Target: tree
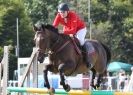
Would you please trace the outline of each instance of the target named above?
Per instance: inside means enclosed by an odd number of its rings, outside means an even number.
[[[94,22],[93,28],[93,32],[95,32],[95,35],[93,37],[95,36],[95,39],[98,39],[105,43],[110,47],[112,54],[112,61],[115,60],[119,60],[131,63],[132,62],[131,59],[133,59],[129,56],[132,56],[126,53],[130,53],[126,51],[130,51],[132,47],[131,45],[132,43],[131,37],[129,40],[129,36],[125,36],[125,34],[128,35],[130,35],[132,38],[131,33],[133,33],[128,31],[132,31],[132,28],[130,26],[131,30],[128,28],[126,27],[132,24],[130,20],[130,24],[128,23],[126,19],[126,26],[125,25],[125,19],[130,17],[131,16],[133,11],[131,7],[132,5],[131,0],[97,0],[92,0],[91,3],[93,7],[92,8],[91,12],[91,16]],[[124,51],[121,46],[119,46],[122,41],[124,41],[124,47],[126,47]],[[102,35],[102,36],[99,35],[103,34]],[[129,48],[130,45],[130,50]]]
[[[36,23],[37,21],[41,21],[45,23],[52,22],[53,19],[57,9],[57,7],[59,0],[51,0],[53,1],[45,0],[24,0],[24,4],[26,8],[27,12],[31,19],[33,23]]]
[[[24,8],[23,3],[18,0],[19,1],[15,0],[17,1],[12,1],[8,0],[11,2],[3,2],[3,4],[1,4],[3,9],[7,11],[0,10],[2,13],[0,17],[1,17],[0,20],[1,21],[0,24],[0,39],[1,47],[2,49],[5,45],[9,45],[13,47],[12,51],[10,52],[10,56],[9,60],[10,64],[10,70],[11,72],[9,73],[13,73],[13,69],[16,69],[17,67],[17,60],[15,54],[16,38],[17,37],[16,34],[16,18],[19,18],[19,29],[20,45],[20,57],[29,57],[31,54],[33,46],[32,40],[33,38],[33,32],[31,32],[31,28],[32,29],[30,24],[30,20],[26,14]],[[10,79],[12,79],[12,74],[10,74]]]

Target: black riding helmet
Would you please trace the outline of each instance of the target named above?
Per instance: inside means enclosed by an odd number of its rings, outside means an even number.
[[[60,4],[59,4],[58,8],[58,12],[67,11],[69,11],[69,8],[67,4],[66,3],[62,3]]]

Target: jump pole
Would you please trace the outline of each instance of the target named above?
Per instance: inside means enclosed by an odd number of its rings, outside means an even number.
[[[1,79],[2,67],[2,61],[0,64],[0,94],[2,91],[2,87],[1,83],[2,77]]]
[[[0,94],[3,95],[7,95],[7,91],[8,79],[8,60],[9,50],[9,46],[4,46],[4,55],[1,63],[0,64]],[[1,76],[2,72],[1,73],[2,69],[3,69],[3,82],[1,86],[1,78],[2,80]],[[3,86],[3,87],[2,88],[2,86]]]
[[[36,70],[37,70],[37,61],[36,60],[37,60],[37,53],[36,52],[37,52],[37,48],[34,48],[27,66],[26,69],[23,75],[21,80],[20,81],[19,85],[17,86],[22,87],[26,78],[27,77],[27,79],[30,79],[27,76],[31,67],[32,63],[34,64],[33,69],[34,71],[33,71],[33,76],[34,76],[33,85],[34,85],[34,87],[37,87],[37,71]],[[34,63],[33,62],[34,62]],[[36,62],[36,63],[35,62]],[[28,80],[27,80],[28,81]]]
[[[2,60],[0,64],[0,95],[7,95],[7,89],[8,87],[7,88],[8,84],[8,66],[9,66],[8,62],[9,56],[8,58],[9,52],[9,46],[4,46],[4,55]],[[27,73],[28,75],[29,67],[30,69],[32,62],[34,64],[33,69],[33,74],[35,78],[33,81],[33,87],[37,87],[38,83],[37,82],[37,72],[38,74],[37,69],[37,54],[36,53],[37,49],[35,48],[33,48],[33,51],[31,57],[29,61],[29,63],[23,76],[20,85],[19,83],[20,88],[23,84],[25,80]],[[1,75],[2,71],[3,69],[3,88],[1,84],[1,78],[2,80]],[[27,78],[28,80],[28,77]]]
[[[58,95],[56,94],[61,95],[90,95],[92,94],[88,91],[76,90],[72,90],[69,92],[64,91],[66,90],[60,89],[55,89],[55,93],[53,94],[51,94],[49,90],[45,88],[32,88],[18,87],[8,87],[7,89],[9,93],[13,92],[24,93],[36,93],[46,95],[44,94],[53,95]]]
[[[68,92],[64,91],[66,90],[59,89],[55,89],[55,94],[53,95],[58,95],[56,94],[61,95],[133,95],[133,92],[122,92],[108,91],[99,91],[101,90],[97,91],[90,91],[76,90],[71,90]],[[36,93],[45,95],[46,94],[50,95],[50,93],[47,89],[43,88],[28,88],[20,87],[22,88],[18,87],[9,87],[7,88],[8,92],[12,93],[11,92],[27,93]]]

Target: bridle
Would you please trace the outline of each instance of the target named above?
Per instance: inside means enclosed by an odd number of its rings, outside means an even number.
[[[44,53],[40,51],[43,51],[43,49],[39,48],[38,51],[44,54],[49,54],[47,55],[52,54],[54,54],[52,53],[57,54],[59,52],[66,46],[71,42],[70,40],[66,41],[63,45],[59,46],[60,38],[59,36],[58,38],[51,47],[52,48],[46,48],[45,52]],[[45,36],[47,37],[44,37],[44,40],[49,38],[49,36]],[[42,31],[37,31],[38,33],[42,33]],[[36,41],[37,36],[35,39]]]

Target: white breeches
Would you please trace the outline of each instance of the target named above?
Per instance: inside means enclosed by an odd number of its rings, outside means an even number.
[[[75,36],[76,36],[76,37],[79,41],[81,46],[83,46],[85,42],[85,38],[87,31],[86,27],[82,29],[81,29],[77,32]]]

